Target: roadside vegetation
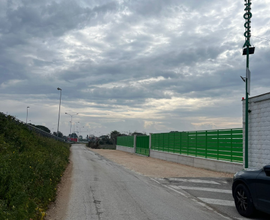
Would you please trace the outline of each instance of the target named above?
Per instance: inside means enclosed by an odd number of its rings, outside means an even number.
[[[86,146],[95,149],[116,149],[117,139],[118,136],[132,136],[136,135],[139,136],[143,136],[147,134],[143,133],[137,132],[126,134],[121,133],[115,130],[108,135],[102,135],[99,137],[92,136],[90,137],[87,136],[88,144],[87,142]]]
[[[111,132],[110,135],[103,135],[99,137],[91,136],[93,137],[88,137],[88,142],[86,146],[87,146],[94,149],[116,149],[116,144],[117,136],[123,136],[126,134],[121,134],[121,133],[115,130]]]
[[[40,136],[33,131],[31,131],[23,124],[18,122],[14,117],[5,115],[0,112],[0,220],[16,220],[21,219],[34,220],[43,219],[45,215],[45,211],[51,201],[55,200],[56,194],[56,188],[68,163],[69,153],[69,144]]]

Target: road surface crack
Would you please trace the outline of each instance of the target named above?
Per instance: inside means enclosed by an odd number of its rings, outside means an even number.
[[[95,198],[94,191],[90,185],[90,190],[92,194],[93,200],[93,202],[95,205],[96,214],[98,218],[98,220],[101,220],[101,215],[103,212],[101,210],[101,201],[100,201]]]

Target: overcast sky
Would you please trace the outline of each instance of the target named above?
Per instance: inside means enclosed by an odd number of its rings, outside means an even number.
[[[56,87],[62,88],[62,97],[60,129],[65,135],[69,135],[71,117],[64,112],[73,115],[73,130],[79,130],[83,136],[87,134],[101,135],[116,130],[124,133],[137,131],[149,133],[231,128],[242,128],[242,98],[245,94],[245,85],[239,75],[245,76],[246,57],[241,55],[244,38],[244,0],[105,0],[0,0],[0,90],[1,98],[0,111],[15,116],[22,121],[26,120],[27,105],[29,108],[28,122],[46,126],[53,131],[57,130],[60,91]],[[270,63],[270,0],[252,0],[251,43],[256,47],[255,54],[250,56],[251,84],[251,96],[269,92],[270,79],[269,75]]]

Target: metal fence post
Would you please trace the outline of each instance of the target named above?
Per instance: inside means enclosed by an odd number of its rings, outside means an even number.
[[[205,154],[205,158],[207,158],[208,151],[207,144],[208,143],[207,140],[208,136],[207,138],[207,131],[205,132],[206,138],[206,142],[205,149],[206,153]]]
[[[195,155],[197,158],[197,147],[198,149],[197,142],[198,142],[197,138],[198,138],[197,132],[196,130],[196,135],[195,148]]]
[[[149,133],[149,156],[148,154],[149,158],[151,154],[151,138],[152,136],[151,135],[153,134]]]
[[[219,145],[220,141],[219,138],[220,138],[219,134],[219,130],[217,130],[217,146],[218,144],[217,149],[217,160],[219,160]]]
[[[231,141],[230,139],[231,143],[231,147],[230,145],[231,149],[231,163],[233,160],[233,131],[231,128]]]
[[[187,155],[189,155],[189,132],[187,132]]]
[[[134,135],[134,153],[136,153],[136,136],[138,135]]]

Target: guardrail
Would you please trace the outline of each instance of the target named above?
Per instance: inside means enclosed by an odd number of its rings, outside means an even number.
[[[14,120],[14,122],[18,123],[23,124],[30,130],[35,131],[36,133],[45,137],[52,138],[59,141],[66,142],[65,139],[57,137],[58,136],[53,135],[50,133],[43,131],[43,130],[31,125],[24,122],[20,120],[13,116],[5,114],[6,113],[1,113],[3,114],[7,117],[9,116],[13,118]]]
[[[53,138],[54,139],[60,141],[65,142],[65,139],[58,137],[42,130],[31,125],[24,123],[28,128],[30,130],[32,130],[41,135],[45,137]]]

